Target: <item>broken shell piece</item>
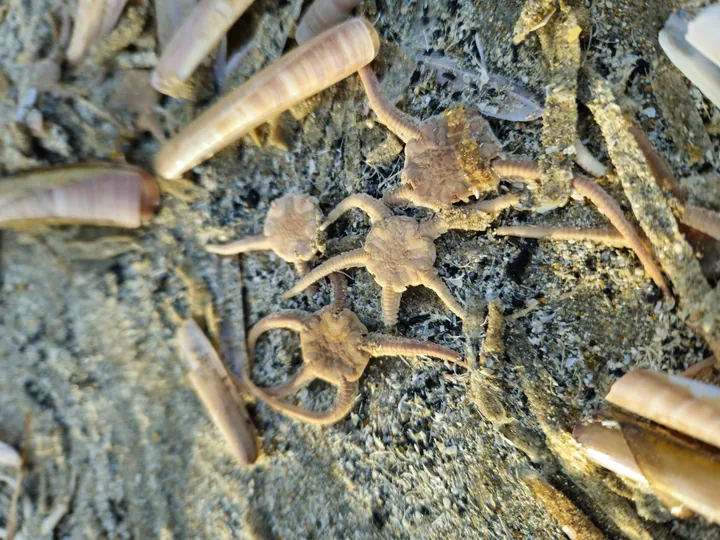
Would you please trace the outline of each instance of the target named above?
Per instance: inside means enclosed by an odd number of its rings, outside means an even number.
[[[720,388],[687,378],[644,370],[636,370],[625,375],[614,384],[606,398],[612,404],[702,441],[720,448]]]
[[[0,180],[0,227],[9,228],[45,224],[55,225],[70,224],[102,225],[133,228],[140,227],[141,221],[152,217],[157,207],[159,199],[158,185],[153,177],[141,169],[107,164],[84,164],[43,169]]]
[[[176,97],[185,94],[186,82],[206,56],[214,49],[230,28],[255,0],[202,0],[192,11],[172,37],[168,45],[164,49],[158,64],[152,75],[151,84],[159,92]]]
[[[210,342],[194,321],[186,320],[178,330],[177,336],[180,343],[180,350],[182,358],[189,370],[188,377],[195,391],[214,422],[228,443],[232,453],[239,463],[245,465],[254,463],[258,456],[257,437],[256,430],[248,415],[243,402],[234,389],[230,389],[223,379],[229,380],[226,372],[224,377],[218,371],[225,368]]]
[[[114,27],[128,0],[79,0],[74,25],[71,41],[67,53],[68,62],[75,65],[81,62],[90,48],[95,42],[108,34]]]
[[[648,483],[637,464],[620,430],[619,424],[608,416],[585,421],[577,425],[573,431],[573,436],[582,446],[585,450],[586,454],[593,462],[642,487],[647,488]]]
[[[707,496],[703,494],[708,486],[713,485],[717,480],[706,482],[702,478],[705,473],[710,474],[719,464],[694,445],[673,435],[668,431],[621,413],[598,413],[597,417],[582,422],[575,427],[573,434],[591,461],[613,472],[643,492],[652,492],[676,517],[687,518],[695,515],[691,508],[708,516]],[[659,473],[642,464],[665,460],[667,455],[681,455],[689,461],[689,466],[678,464]],[[646,439],[651,439],[655,442],[649,445]]]
[[[671,15],[663,29],[659,34],[659,42],[664,51],[675,66],[717,106],[720,107],[720,64],[717,60],[720,56],[720,50],[716,29],[720,23],[720,10],[718,5],[711,5],[701,11],[697,17],[688,24],[687,15],[683,10]]]
[[[165,144],[155,158],[155,168],[159,175],[166,178],[176,178],[230,144],[236,141],[251,130],[300,102],[316,94],[350,75],[373,60],[379,49],[379,39],[377,33],[365,19],[351,19],[302,45],[286,55],[216,103],[183,129],[180,133]]]
[[[197,4],[197,0],[155,0],[155,15],[159,47],[161,52],[165,51],[172,38],[190,14]]]
[[[717,31],[720,24],[720,4],[715,3],[704,8],[699,13],[694,19],[689,22],[686,35],[686,40],[707,58],[720,67],[720,36]]]
[[[0,466],[19,467],[22,465],[22,460],[20,454],[11,446],[3,442],[0,442]]]
[[[663,495],[677,503],[668,505],[674,514],[684,513],[684,506],[702,515],[716,523],[720,523],[720,505],[717,500],[720,489],[720,455],[716,452],[706,452],[691,443],[664,430],[657,429],[647,424],[635,421],[622,421],[621,425],[622,433],[652,491],[658,494],[664,503]]]

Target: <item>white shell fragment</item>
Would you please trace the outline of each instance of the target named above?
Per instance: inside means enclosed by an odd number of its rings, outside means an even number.
[[[720,23],[720,4],[716,3],[706,7],[693,20],[688,23],[688,29],[686,35],[686,40],[706,57],[720,67],[720,33],[718,32]]]
[[[11,446],[3,442],[0,442],[0,466],[16,467],[20,467],[22,463],[22,459],[18,452]]]
[[[683,10],[671,15],[663,29],[659,34],[659,43],[673,64],[717,106],[720,107],[720,65],[718,61],[720,57],[720,39],[717,30],[720,26],[720,5],[716,4],[703,9],[692,21],[687,22],[687,15]]]

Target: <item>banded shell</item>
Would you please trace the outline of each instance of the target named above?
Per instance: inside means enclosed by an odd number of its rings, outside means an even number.
[[[157,207],[159,199],[159,188],[154,178],[146,172],[138,168],[105,164],[82,164],[39,170],[0,180],[0,227],[7,228],[31,226],[37,224],[59,225],[64,224],[81,224],[102,225],[133,228],[140,227],[141,221],[151,218]]]
[[[312,96],[345,78],[373,60],[379,49],[379,39],[376,32],[368,22],[362,19],[352,19],[327,31],[289,53],[213,105],[164,145],[155,158],[155,169],[160,176],[167,178],[176,178],[222,149],[238,140],[248,132],[296,104]]]

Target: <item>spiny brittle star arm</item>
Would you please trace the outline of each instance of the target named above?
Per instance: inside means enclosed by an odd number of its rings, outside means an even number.
[[[270,239],[262,235],[256,236],[248,236],[227,244],[209,244],[205,246],[208,252],[223,255],[230,255],[255,251],[271,250]]]
[[[416,121],[409,116],[397,109],[388,99],[382,90],[379,82],[375,74],[369,66],[366,66],[357,70],[371,106],[378,118],[379,122],[383,124],[389,129],[405,143],[413,139],[418,139],[422,137]]]
[[[529,238],[568,241],[589,241],[619,248],[628,247],[628,242],[616,229],[581,229],[569,227],[518,226],[498,227],[495,231],[496,236],[511,236]]]
[[[458,316],[461,319],[465,319],[466,314],[464,309],[454,297],[445,283],[436,273],[427,273],[423,275],[422,284],[435,292],[448,309]]]
[[[666,298],[672,298],[672,294],[663,276],[660,267],[646,247],[636,230],[625,217],[621,209],[608,193],[594,181],[587,177],[575,174],[573,180],[573,187],[577,193],[589,199],[598,209],[626,239],[630,248],[634,251],[652,279],[662,291]]]
[[[299,277],[301,278],[308,274],[310,270],[310,263],[306,261],[297,261],[293,263],[295,267]],[[307,292],[308,296],[313,296],[317,291],[317,287],[313,286],[307,287]]]
[[[720,241],[720,213],[692,205],[688,205],[684,207],[680,216],[680,221],[689,226]]]
[[[268,395],[277,398],[281,398],[294,393],[305,387],[316,378],[314,372],[310,367],[304,365],[299,368],[296,374],[283,383],[275,387],[263,388],[261,389]]]
[[[334,405],[326,411],[320,412],[313,411],[284,402],[279,399],[268,394],[253,384],[246,376],[244,388],[250,395],[263,402],[273,409],[294,419],[315,425],[328,425],[333,424],[341,420],[349,413],[353,406],[358,392],[358,382],[348,382],[345,378],[341,378]]]
[[[598,209],[626,239],[630,248],[635,252],[638,258],[650,276],[666,297],[671,299],[672,295],[663,277],[661,269],[647,249],[639,235],[624,215],[617,203],[594,181],[582,175],[575,174],[573,180],[573,188],[579,194],[589,199]],[[492,163],[492,167],[500,176],[517,178],[527,180],[536,180],[539,174],[537,165],[534,161],[512,160],[503,161],[496,159]]]
[[[462,355],[448,348],[432,343],[407,338],[387,336],[373,333],[366,338],[361,348],[373,357],[388,356],[408,356],[413,357],[422,356],[426,356],[443,359],[459,365],[468,369],[467,363],[462,360]]]
[[[413,187],[409,185],[402,185],[385,192],[383,195],[383,202],[389,205],[394,206],[413,204],[417,204],[417,196],[415,195],[415,191]]]
[[[397,323],[402,293],[397,292],[389,287],[382,287],[382,303],[383,317],[385,325],[390,327],[395,325]]]
[[[332,308],[334,313],[338,313],[347,307],[347,298],[348,290],[347,281],[343,274],[337,272],[330,274],[333,296]]]
[[[292,298],[312,284],[324,277],[341,270],[354,267],[365,266],[367,261],[367,255],[364,249],[360,248],[337,256],[332,258],[315,268],[305,276],[292,288],[283,295],[287,299]]]
[[[295,331],[299,333],[305,329],[305,324],[309,314],[300,310],[287,310],[281,312],[269,315],[257,322],[250,330],[247,337],[247,341],[249,356],[253,356],[258,339],[264,333],[273,329],[286,329]]]
[[[356,208],[365,212],[369,217],[371,224],[375,223],[393,215],[392,211],[380,201],[373,198],[366,194],[353,194],[341,201],[330,213],[320,227],[321,230],[325,230],[341,216],[348,211]]]

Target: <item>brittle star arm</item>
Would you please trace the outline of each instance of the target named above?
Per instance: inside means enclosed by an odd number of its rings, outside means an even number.
[[[397,292],[389,287],[382,287],[382,313],[385,326],[392,327],[397,323],[402,293]]]
[[[429,272],[423,275],[422,284],[435,292],[448,309],[457,315],[461,319],[465,319],[466,314],[464,309],[454,297],[445,283],[438,275],[433,272]]]
[[[292,263],[294,265],[298,275],[301,278],[308,274],[311,267],[309,261],[296,261]],[[317,291],[317,286],[311,286],[307,288],[307,292],[308,296],[313,296]]]
[[[519,226],[507,226],[505,227],[499,227],[494,231],[496,236],[511,236],[527,238],[567,241],[589,241],[606,245],[612,247],[620,248],[628,247],[628,242],[616,229],[583,229],[568,227]]]
[[[305,329],[305,324],[309,314],[300,310],[287,310],[266,316],[255,324],[248,333],[247,340],[248,351],[250,360],[254,357],[254,353],[258,339],[264,333],[272,329],[283,329],[292,330],[299,333]]]
[[[334,405],[326,411],[316,412],[284,402],[279,399],[268,394],[253,384],[248,378],[244,377],[244,388],[252,396],[279,412],[297,420],[316,425],[328,425],[333,424],[341,420],[349,413],[353,406],[358,392],[358,381],[349,382],[343,377],[337,387],[337,394]]]
[[[374,357],[387,356],[408,356],[412,357],[423,356],[427,356],[446,360],[468,369],[467,363],[462,359],[462,355],[448,348],[436,344],[408,338],[387,336],[382,334],[371,333],[365,338],[360,348]]]
[[[598,209],[626,239],[630,248],[634,251],[650,276],[668,299],[672,296],[659,267],[634,228],[626,218],[617,203],[594,181],[587,177],[575,174],[573,180],[573,189],[580,195],[589,199]],[[527,180],[536,180],[539,174],[537,164],[531,161],[513,160],[503,161],[495,158],[492,163],[493,170],[503,177],[512,177]]]
[[[411,140],[421,138],[421,134],[416,121],[409,116],[397,109],[387,98],[381,88],[377,77],[369,66],[366,66],[357,70],[371,106],[373,110],[376,114],[380,123],[384,125],[404,142],[406,143]]]
[[[443,208],[432,218],[422,223],[421,228],[422,234],[429,237],[436,238],[452,229],[475,231],[484,231],[501,211],[515,205],[520,202],[520,195],[511,193],[487,200],[479,201],[472,204],[455,207]]]
[[[332,258],[315,268],[298,282],[298,283],[283,295],[287,299],[294,297],[309,286],[322,278],[335,272],[349,268],[356,267],[365,266],[367,261],[367,255],[364,249],[360,248],[337,256]]]
[[[412,204],[417,205],[421,205],[419,199],[416,194],[414,188],[410,185],[405,184],[385,192],[382,199],[385,204],[392,206],[396,206]]]
[[[271,250],[270,239],[263,235],[257,235],[255,236],[248,236],[227,244],[209,244],[205,246],[208,252],[223,255],[230,255],[254,251],[258,251]]]
[[[332,306],[333,312],[337,314],[347,307],[347,296],[348,290],[347,281],[342,273],[335,272],[330,275],[330,279],[333,293],[333,299]]]
[[[316,378],[316,376],[312,369],[306,365],[302,365],[295,374],[286,381],[285,382],[273,387],[262,388],[263,393],[276,398],[281,398],[297,392],[306,386]]]
[[[720,214],[710,210],[691,205],[686,205],[682,211],[679,219],[684,224],[712,237],[717,240],[720,240]]]
[[[371,224],[375,223],[393,215],[392,211],[384,204],[380,201],[373,198],[366,194],[353,194],[341,201],[329,214],[324,222],[320,225],[320,230],[325,230],[341,216],[348,211],[356,208],[365,212],[369,217]]]

